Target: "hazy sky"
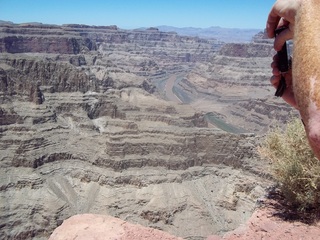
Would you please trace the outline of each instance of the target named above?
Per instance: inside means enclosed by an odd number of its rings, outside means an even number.
[[[51,23],[54,24],[75,23],[93,25],[116,25],[121,28],[126,28],[149,27],[163,25],[168,25],[178,27],[206,27],[215,26],[241,28],[253,28],[264,29],[266,19],[274,0],[0,0],[0,20],[12,21],[16,23],[33,22]]]

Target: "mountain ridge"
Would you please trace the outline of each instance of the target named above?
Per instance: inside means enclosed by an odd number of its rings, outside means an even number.
[[[263,29],[247,28],[228,28],[217,26],[213,26],[205,28],[193,27],[179,27],[164,25],[158,25],[160,26],[148,27],[130,28],[126,28],[116,27],[120,29],[132,30],[137,29],[135,30],[157,29],[164,32],[175,32],[182,36],[189,36],[202,38],[207,39],[214,39],[221,42],[230,43],[246,43],[251,42],[252,38],[257,34],[264,31]],[[25,24],[40,25],[50,25],[61,26],[56,24],[46,24],[39,22],[13,23],[12,21],[0,20],[0,25],[21,25]],[[81,25],[91,27],[95,26],[96,27],[101,27],[101,26],[81,24]],[[111,24],[113,26],[117,25]]]
[[[262,29],[240,28],[226,28],[218,26],[213,26],[206,28],[184,27],[180,28],[176,27],[164,25],[160,25],[162,26],[157,26],[158,30],[166,32],[169,31],[174,31],[180,35],[187,36],[195,36],[201,38],[209,39],[212,38],[222,42],[228,43],[235,42],[239,43],[242,42],[251,42],[253,36],[263,31]]]

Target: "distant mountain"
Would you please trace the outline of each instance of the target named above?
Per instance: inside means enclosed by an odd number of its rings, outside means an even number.
[[[218,40],[219,41],[230,43],[231,42],[250,42],[253,36],[262,31],[264,30],[260,29],[250,29],[228,28],[224,28],[216,26],[211,27],[207,28],[201,28],[185,27],[181,28],[169,26],[157,26],[157,28],[161,31],[168,32],[172,32],[170,31],[176,32],[180,35],[189,36],[197,36],[201,38],[213,38]]]
[[[5,24],[9,24],[10,25],[15,24],[13,22],[9,21],[0,20],[0,25]]]
[[[47,25],[49,24],[44,24],[40,22],[29,22],[19,23],[15,23],[11,21],[0,20],[0,25]]]

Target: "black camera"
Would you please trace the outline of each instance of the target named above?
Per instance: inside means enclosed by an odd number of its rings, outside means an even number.
[[[283,45],[281,50],[277,52],[278,58],[278,66],[279,70],[281,73],[281,79],[278,86],[276,91],[275,96],[280,97],[282,96],[286,88],[286,84],[284,76],[283,77],[282,73],[286,73],[289,70],[291,63],[288,44],[286,41],[284,45]],[[275,37],[284,30],[288,28],[287,26],[283,26],[278,28],[274,31]]]

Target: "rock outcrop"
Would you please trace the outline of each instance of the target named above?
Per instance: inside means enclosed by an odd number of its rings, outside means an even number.
[[[84,214],[74,216],[64,221],[62,225],[55,230],[50,237],[49,240],[87,239],[130,239],[134,240],[149,239],[168,239],[173,240],[178,239],[182,239],[152,228],[148,228],[123,221],[119,219],[108,216],[88,214]],[[206,238],[208,240],[249,240],[264,239],[273,240],[302,239],[317,240],[320,233],[320,225],[316,224],[311,226],[297,221],[293,222],[287,222],[274,215],[278,212],[271,207],[264,207],[255,211],[248,221],[236,229],[227,233],[222,236],[213,235]]]
[[[133,240],[147,240],[151,239],[156,240],[181,240],[183,239],[171,235],[165,232],[155,229],[144,227],[140,225],[135,225],[124,221],[120,219],[108,216],[102,215],[85,214],[74,216],[64,221],[62,225],[55,230],[50,237],[49,240],[69,240],[76,239],[78,240],[83,239],[110,240],[115,239],[124,240],[128,239]]]
[[[298,220],[289,220],[279,216],[279,210],[271,206],[266,206],[256,210],[246,223],[242,224],[241,226],[234,230],[227,233],[222,237],[216,235],[214,236],[209,236],[206,240],[254,240],[258,239],[279,240],[285,240],[290,239],[297,240],[301,239],[316,240],[319,238],[320,232],[320,223],[308,224],[304,223]]]
[[[146,30],[121,30],[114,26],[106,27],[91,27],[84,25],[17,25],[7,23],[0,25],[0,171],[0,232],[3,239],[47,239],[54,229],[70,216],[83,213],[105,214],[161,230],[186,239],[200,239],[213,234],[221,235],[236,228],[250,217],[256,206],[257,199],[264,195],[266,187],[272,184],[265,162],[260,159],[256,152],[257,138],[254,133],[263,132],[272,122],[284,122],[289,111],[279,100],[268,100],[272,94],[266,78],[270,59],[266,56],[251,58],[224,53],[219,43],[194,37],[182,37],[174,33],[164,33],[153,28]]]

